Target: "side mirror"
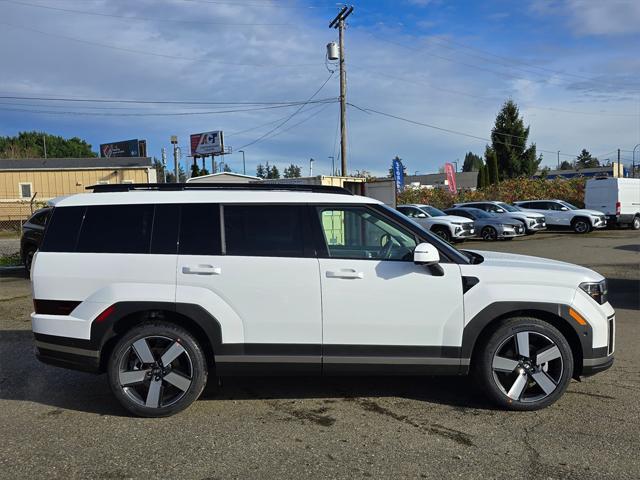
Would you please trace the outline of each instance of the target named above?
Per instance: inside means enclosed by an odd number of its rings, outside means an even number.
[[[562,211],[569,211],[569,209],[567,207],[563,206],[559,209]]]
[[[418,218],[428,218],[426,214],[424,213],[419,213],[415,216]]]
[[[414,263],[421,265],[433,265],[438,264],[440,260],[440,256],[438,251],[435,246],[429,243],[424,242],[417,245],[414,251]]]
[[[497,213],[505,213],[505,210],[500,208],[499,208],[494,211]]]

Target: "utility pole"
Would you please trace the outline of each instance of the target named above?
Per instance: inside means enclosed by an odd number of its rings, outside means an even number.
[[[163,146],[161,149],[162,170],[163,174],[163,182],[161,183],[166,183],[167,176],[166,165],[166,150]]]
[[[347,176],[347,142],[346,119],[346,81],[345,58],[344,35],[345,19],[353,12],[354,6],[344,6],[335,18],[330,22],[329,27],[338,29],[339,35],[339,60],[340,82],[340,119],[341,141],[341,170],[342,176]]]
[[[243,174],[246,175],[246,170],[245,155],[245,151],[243,150],[239,150],[240,153],[242,153],[243,169]]]
[[[328,156],[329,160],[330,158],[332,162],[332,167],[331,176],[335,176],[335,160],[334,156]]]
[[[47,159],[47,155],[46,140],[46,134],[44,134],[43,137],[43,142],[44,154],[44,158]]]
[[[634,146],[632,158],[632,178],[635,178],[635,153],[637,148],[640,147],[640,144],[638,144]]]
[[[178,184],[179,178],[178,155],[178,137],[172,134],[171,139],[171,144],[173,145],[174,165],[175,180],[173,181]]]
[[[557,153],[557,168],[559,171],[560,167],[560,150],[558,150]]]
[[[621,163],[620,154],[621,150],[619,149],[617,149],[617,154],[618,170],[618,174],[617,176],[621,178],[622,177],[624,176],[623,173],[621,175],[620,166],[621,168]],[[613,176],[616,177],[616,175]]]
[[[312,177],[313,175],[313,165],[314,159],[312,158],[310,158],[309,163],[309,176]]]

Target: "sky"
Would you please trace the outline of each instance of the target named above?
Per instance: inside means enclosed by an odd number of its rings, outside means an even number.
[[[327,26],[339,10],[339,3],[321,0],[0,0],[0,135],[15,135],[20,131],[33,130],[86,139],[97,152],[101,143],[138,138],[147,140],[149,155],[160,158],[162,147],[171,152],[170,135],[178,135],[183,164],[189,163],[189,134],[213,130],[224,130],[226,145],[234,152],[224,158],[232,170],[242,173],[242,149],[246,153],[247,174],[254,174],[256,164],[269,162],[282,169],[293,162],[308,172],[310,158],[314,158],[314,174],[329,174],[339,155],[339,78],[335,62],[326,62],[326,43],[337,40],[337,31]],[[623,161],[630,161],[633,147],[640,141],[640,2],[633,0],[542,0],[522,1],[371,0],[356,1],[345,32],[347,81],[348,171],[386,175],[392,158],[400,155],[409,173],[434,173],[447,162],[461,161],[468,150],[482,155],[496,115],[505,99],[514,99],[531,130],[530,138],[543,156],[543,165],[555,166],[558,158],[571,161],[584,147],[602,160],[616,158],[619,147]],[[113,100],[199,103],[117,103]],[[110,100],[105,103],[68,100]]]

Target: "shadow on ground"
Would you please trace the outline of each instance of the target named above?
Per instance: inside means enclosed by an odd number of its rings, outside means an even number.
[[[320,398],[341,400],[363,397],[400,397],[463,408],[492,409],[490,405],[467,377],[406,377],[236,377],[222,379],[222,386],[218,387],[218,379],[212,376],[200,400],[215,401],[255,399],[307,399]],[[66,409],[106,415],[127,416],[126,412],[119,405],[111,393],[105,375],[96,375],[73,371],[42,364],[35,357],[33,351],[33,338],[31,332],[22,330],[10,330],[0,333],[0,399],[34,402],[61,409]]]

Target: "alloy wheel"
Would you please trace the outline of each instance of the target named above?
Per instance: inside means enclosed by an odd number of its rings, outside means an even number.
[[[193,377],[193,363],[186,349],[176,340],[163,336],[147,336],[135,340],[127,349],[119,362],[118,379],[120,387],[126,396],[138,405],[150,408],[158,408],[171,406],[183,398],[191,385]]]
[[[482,238],[485,240],[496,240],[497,238],[497,231],[492,227],[486,227],[482,232]]]
[[[580,220],[575,223],[574,228],[577,233],[585,233],[589,230],[589,226],[585,221],[581,220]]]
[[[632,228],[635,230],[640,230],[640,217],[635,217],[632,223]]]
[[[529,331],[521,331],[504,340],[496,350],[492,362],[492,371],[494,380],[503,394],[513,401],[528,403],[541,401],[553,393],[557,388],[562,378],[564,366],[561,352],[557,345],[547,336],[537,332]]]

